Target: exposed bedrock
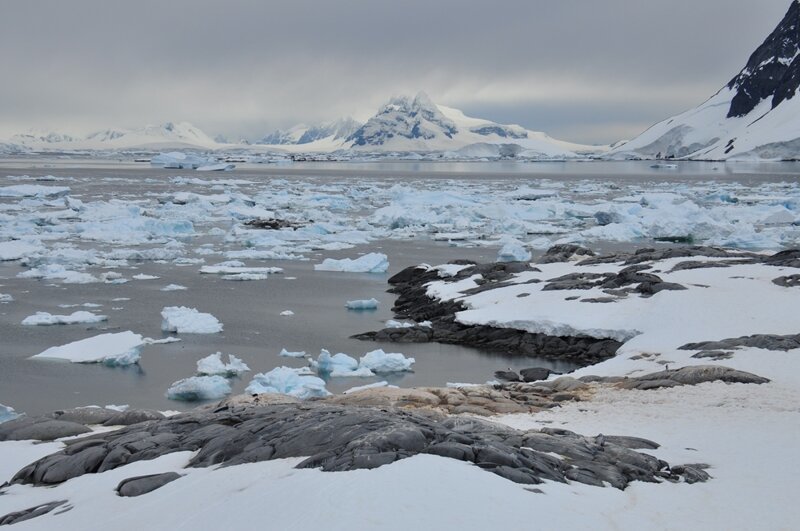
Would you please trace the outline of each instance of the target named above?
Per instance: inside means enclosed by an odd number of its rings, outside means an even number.
[[[41,486],[58,484],[73,478],[180,451],[196,452],[187,467],[227,466],[292,457],[306,457],[297,468],[320,468],[325,471],[342,471],[374,468],[419,454],[431,454],[471,463],[516,483],[535,484],[547,480],[562,482],[571,481],[600,486],[606,483],[623,490],[631,481],[658,482],[662,480],[679,481],[704,474],[701,468],[686,466],[679,475],[665,462],[631,448],[657,448],[657,443],[637,438],[608,436],[586,437],[568,431],[551,429],[520,431],[471,417],[449,416],[432,410],[349,406],[326,402],[275,404],[266,405],[239,399],[165,419],[145,422],[116,431],[94,435],[72,443],[62,451],[34,462],[17,473],[12,482]],[[175,479],[174,475],[158,475],[145,478],[132,478],[118,487],[121,495],[137,495]]]
[[[439,279],[438,272],[416,267],[409,267],[390,278],[391,292],[399,294],[393,310],[398,317],[418,321],[431,321],[431,327],[390,328],[352,336],[358,339],[404,343],[420,343],[433,342],[462,345],[492,351],[529,356],[572,361],[581,365],[590,365],[614,356],[621,343],[611,339],[599,339],[586,336],[552,336],[508,328],[464,325],[455,321],[455,314],[465,309],[460,303],[439,301],[428,297],[425,284]],[[458,279],[480,274],[483,278],[478,287],[466,292],[472,294],[502,286],[515,274],[536,269],[527,263],[512,262],[492,264],[473,264],[455,276]]]

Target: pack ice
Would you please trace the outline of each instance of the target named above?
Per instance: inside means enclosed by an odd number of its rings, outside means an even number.
[[[39,312],[24,319],[21,324],[27,326],[65,325],[72,324],[88,324],[108,321],[107,315],[99,315],[86,311],[76,311],[69,315],[55,315],[45,312]]]

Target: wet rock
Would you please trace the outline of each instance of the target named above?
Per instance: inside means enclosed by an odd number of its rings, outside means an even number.
[[[43,504],[20,511],[10,513],[0,517],[0,526],[6,525],[10,525],[28,520],[47,514],[60,507],[68,503],[67,500],[61,500]],[[72,509],[68,506],[67,510]]]
[[[576,258],[577,257],[590,257],[595,256],[594,252],[578,245],[570,244],[563,244],[550,247],[542,257],[537,261],[542,264],[567,262]]]
[[[543,380],[547,380],[552,372],[550,369],[538,367],[528,368],[520,370],[520,376],[524,382],[531,382]]]
[[[513,382],[517,381],[521,381],[520,375],[513,371],[509,370],[504,370],[506,371],[500,370],[502,371],[495,371],[494,376],[498,379],[505,381]]]
[[[119,483],[116,490],[121,497],[136,497],[153,491],[183,476],[175,472],[166,472],[168,473],[155,474],[128,478]]]
[[[165,418],[164,414],[158,411],[153,410],[135,409],[117,412],[117,413],[103,423],[106,426],[125,426],[153,420],[159,420]]]
[[[306,225],[305,223],[294,222],[282,219],[270,218],[259,218],[245,222],[244,225],[251,228],[267,230],[291,229],[295,230]]]

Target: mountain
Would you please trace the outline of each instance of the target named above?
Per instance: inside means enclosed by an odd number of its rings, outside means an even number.
[[[518,125],[504,125],[487,120],[468,117],[459,110],[435,104],[423,91],[415,97],[397,97],[392,99],[361,127],[346,139],[347,146],[357,150],[378,151],[409,151],[420,152],[443,151],[456,151],[465,156],[501,156],[505,153],[523,153],[527,156],[554,157],[574,157],[579,152],[584,153],[601,151],[600,147],[579,145],[556,140],[543,133],[530,131]],[[509,150],[500,146],[517,146]]]
[[[217,147],[217,143],[198,128],[186,122],[175,123],[167,122],[160,125],[151,125],[132,130],[112,129],[102,130],[85,136],[81,136],[52,132],[41,133],[33,132],[14,135],[9,139],[9,143],[33,150],[53,151],[60,150],[103,150],[187,148],[192,149],[208,149]]]
[[[800,98],[795,97],[800,86],[800,0],[793,0],[788,12],[775,29],[751,56],[743,69],[722,89],[700,106],[655,125],[638,137],[610,151],[609,157],[676,158],[711,160],[740,159],[762,159],[777,160],[800,159]]]
[[[345,140],[363,125],[349,117],[335,121],[322,123],[310,126],[303,124],[297,125],[287,130],[277,130],[257,141],[258,144],[277,145],[302,145],[309,144],[328,139],[332,144],[338,141],[341,145]]]

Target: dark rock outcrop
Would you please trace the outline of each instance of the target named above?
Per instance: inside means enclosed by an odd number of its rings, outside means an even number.
[[[64,505],[67,504],[67,500],[60,500],[39,505],[20,511],[10,513],[0,517],[0,526],[14,524],[28,520],[47,514]],[[71,509],[71,506],[67,506],[64,511]]]
[[[136,497],[153,491],[183,476],[175,472],[166,472],[168,473],[155,474],[128,478],[119,483],[116,490],[121,497]]]
[[[746,336],[715,341],[710,341],[686,344],[678,348],[681,350],[723,350],[734,349],[742,347],[751,348],[757,348],[775,351],[786,351],[800,348],[800,334],[780,336],[782,335],[757,334],[756,335]]]
[[[320,468],[326,472],[374,468],[418,454],[431,454],[469,462],[517,483],[534,484],[547,480],[563,482],[570,480],[598,486],[608,483],[623,490],[631,481],[681,480],[665,462],[629,448],[641,444],[653,448],[653,442],[630,444],[637,438],[587,437],[563,430],[520,431],[470,417],[454,417],[421,410],[348,406],[321,402],[253,406],[243,401],[231,401],[214,409],[207,408],[96,435],[26,466],[14,476],[13,482],[36,485],[55,485],[73,478],[180,451],[196,452],[188,467],[226,466],[291,457],[306,457],[297,468]],[[175,476],[158,476],[128,480],[119,486],[120,494],[142,492]]]

